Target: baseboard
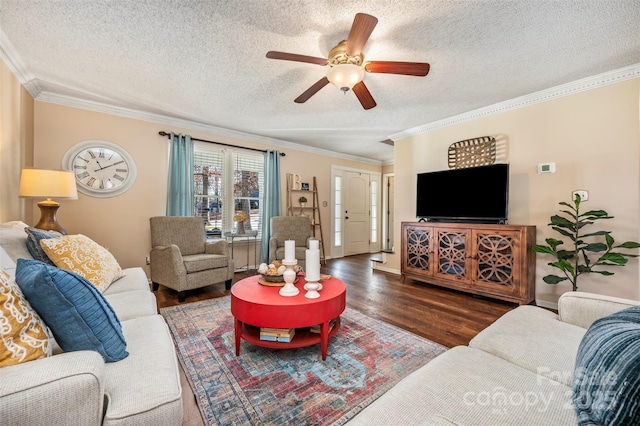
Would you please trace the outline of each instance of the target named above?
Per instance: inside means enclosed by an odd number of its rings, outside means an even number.
[[[551,309],[557,311],[558,309],[558,304],[556,303],[546,301],[542,300],[536,299],[536,305],[543,308]]]
[[[379,265],[380,264],[375,264],[375,267],[372,269],[378,270],[384,272],[393,273],[391,274],[399,275],[401,274],[400,270],[387,267]]]

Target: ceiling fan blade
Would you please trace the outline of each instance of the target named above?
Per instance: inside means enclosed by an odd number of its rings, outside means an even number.
[[[363,48],[370,36],[378,21],[378,19],[370,15],[362,13],[356,13],[346,44],[346,55],[353,56],[360,54]]]
[[[276,51],[269,51],[266,55],[267,58],[274,59],[302,62],[315,64],[323,66],[328,64],[328,60],[326,58],[322,58],[303,55],[289,53]]]
[[[303,103],[307,101],[311,97],[321,89],[329,83],[329,81],[326,76],[318,81],[314,84],[297,98],[293,102],[299,103]]]
[[[410,62],[377,61],[370,61],[364,67],[367,72],[376,73],[385,73],[406,75],[419,76],[426,76],[430,70],[430,66],[428,63]]]
[[[368,110],[375,107],[377,105],[365,84],[362,81],[354,85],[352,89],[355,94],[359,100],[365,110]]]

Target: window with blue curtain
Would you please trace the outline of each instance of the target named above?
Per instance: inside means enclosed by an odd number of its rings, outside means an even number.
[[[241,212],[246,212],[250,219],[245,224],[246,230],[257,230],[260,238],[262,231],[262,211],[264,188],[264,157],[262,153],[255,153],[236,150],[210,148],[204,145],[196,144],[194,155],[194,179],[195,189],[194,202],[196,215],[204,219],[208,235],[212,237],[219,237],[224,232],[233,230],[235,224],[234,217]]]

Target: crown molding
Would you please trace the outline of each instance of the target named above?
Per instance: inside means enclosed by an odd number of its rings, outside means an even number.
[[[494,115],[563,97],[613,84],[627,80],[640,77],[640,63],[608,72],[585,78],[551,88],[540,91],[457,115],[406,130],[389,136],[389,138],[395,141],[431,132],[435,130],[453,126],[480,118]]]
[[[7,66],[34,99],[41,93],[41,89],[38,83],[27,70],[23,63],[19,59],[20,57],[12,44],[2,29],[0,29],[0,56]]]
[[[315,154],[356,161],[369,164],[382,165],[381,161],[307,146],[284,140],[259,135],[184,119],[132,109],[121,107],[99,102],[86,100],[66,95],[45,91],[37,96],[36,100],[51,103],[129,118],[157,123],[167,126],[174,126],[192,130],[207,132],[211,134],[276,146],[280,148],[288,148]]]

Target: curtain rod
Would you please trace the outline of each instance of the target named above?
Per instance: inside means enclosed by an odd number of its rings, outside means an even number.
[[[197,141],[216,144],[231,147],[238,148],[255,151],[263,152],[267,152],[266,150],[256,149],[258,148],[243,147],[238,145],[228,144],[220,142],[213,141],[196,138],[192,138],[192,140]],[[160,131],[159,134],[161,136],[167,136],[167,138],[170,138],[170,133],[168,133],[164,131]],[[279,155],[284,157],[286,154],[280,151]]]

